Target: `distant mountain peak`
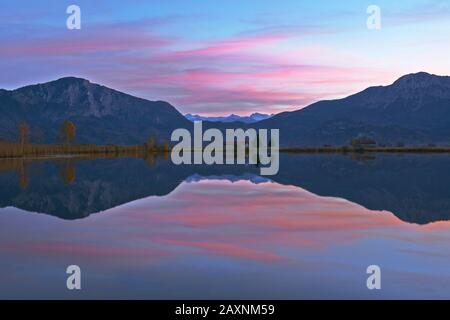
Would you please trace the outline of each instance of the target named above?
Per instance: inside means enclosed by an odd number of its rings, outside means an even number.
[[[268,114],[258,113],[260,112],[256,112],[254,113],[253,113],[249,116],[265,116]],[[270,115],[273,116],[273,114]]]
[[[249,116],[240,116],[235,114],[231,114],[228,116],[203,116],[196,114],[191,114],[189,113],[184,115],[188,120],[193,121],[199,121],[222,122],[235,122],[254,123],[263,120],[267,119],[273,116],[273,114],[254,113]]]

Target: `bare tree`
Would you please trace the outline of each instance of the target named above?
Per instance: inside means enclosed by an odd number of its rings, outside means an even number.
[[[152,152],[156,150],[156,144],[155,140],[153,136],[150,136],[146,143],[146,145],[147,151],[148,151]]]
[[[24,149],[24,145],[28,143],[28,142],[30,131],[28,124],[25,122],[21,122],[19,126],[19,142],[21,146],[22,151],[22,153]]]
[[[65,120],[61,129],[61,137],[63,141],[63,142],[68,143],[72,142],[75,138],[76,134],[76,127],[74,123],[68,120]]]

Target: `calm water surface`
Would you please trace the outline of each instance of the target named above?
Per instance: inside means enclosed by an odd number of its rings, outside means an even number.
[[[356,157],[336,155],[282,155],[279,175],[270,178],[258,176],[259,168],[251,166],[175,166],[165,159],[32,160],[0,160],[0,298],[54,298],[223,299],[390,298],[450,298],[450,187],[450,155],[382,155],[374,157]],[[382,290],[369,291],[366,286],[366,267],[374,263],[382,268]],[[82,269],[82,291],[66,290],[66,267],[75,264]]]

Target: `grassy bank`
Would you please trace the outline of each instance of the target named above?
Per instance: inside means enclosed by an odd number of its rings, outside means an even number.
[[[145,155],[153,153],[169,153],[169,148],[168,144],[162,145],[147,145],[149,144],[127,146],[115,145],[70,144],[23,144],[11,142],[0,142],[0,158],[48,157],[49,156],[87,156],[91,155],[100,156],[126,156],[145,157]],[[348,146],[334,147],[302,147],[280,148],[280,152],[289,153],[450,153],[450,147],[440,146],[389,147],[358,147]]]
[[[450,147],[426,146],[402,147],[369,147],[365,148],[361,147],[343,146],[341,147],[302,147],[284,148],[280,148],[280,152],[293,153],[450,153]]]
[[[101,145],[79,144],[24,144],[9,142],[0,142],[0,158],[10,158],[33,157],[51,156],[72,155],[105,155],[124,156],[128,155],[135,156],[142,156],[149,153],[157,153],[168,152],[168,145],[160,146],[149,146],[145,144],[141,145],[124,146],[114,145]]]

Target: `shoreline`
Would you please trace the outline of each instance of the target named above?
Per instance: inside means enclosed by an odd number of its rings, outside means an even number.
[[[142,157],[168,154],[172,149],[165,149],[161,148],[150,150],[143,146],[99,146],[73,145],[65,148],[58,147],[54,149],[42,146],[33,146],[24,153],[20,152],[12,152],[0,147],[0,159],[21,159],[25,160],[30,159],[62,159],[100,157],[104,158],[125,157]],[[450,153],[450,147],[378,147],[364,148],[342,147],[297,147],[295,148],[280,148],[279,153],[308,154],[374,154],[378,153],[399,154],[439,154]]]
[[[375,147],[365,148],[343,147],[298,147],[300,148],[294,147],[296,148],[280,148],[280,153],[315,153],[354,154],[377,153],[440,153],[450,153],[450,147]]]
[[[171,148],[168,142],[163,145],[157,145],[153,140],[144,144],[136,145],[113,145],[77,144],[33,144],[27,143],[23,144],[15,142],[5,141],[0,141],[0,159],[70,158],[85,157],[85,158],[94,157],[146,157],[159,154],[167,154],[171,152]],[[369,154],[382,153],[403,154],[407,153],[418,154],[439,154],[450,153],[450,146],[440,146],[431,145],[405,146],[387,146],[365,145],[326,146],[314,147],[283,147],[279,148],[279,153],[312,154]],[[246,148],[246,155],[250,151]],[[191,152],[198,152],[192,148]]]
[[[144,157],[153,154],[161,154],[169,152],[168,146],[159,146],[155,145],[149,146],[145,145],[132,145],[128,146],[114,145],[100,145],[78,144],[26,144],[22,145],[17,143],[12,143],[4,142],[0,144],[0,159],[16,159],[39,158],[67,158],[78,157],[101,156],[139,156]]]

